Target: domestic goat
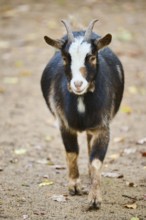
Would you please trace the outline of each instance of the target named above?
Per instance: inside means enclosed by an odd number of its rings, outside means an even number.
[[[91,21],[86,31],[78,31],[72,32],[70,24],[66,21],[62,20],[67,32],[67,34],[58,41],[46,36],[44,38],[46,43],[57,49],[54,55],[44,70],[41,80],[41,86],[44,98],[52,114],[57,118],[63,143],[65,147],[69,173],[69,191],[71,195],[82,193],[82,189],[79,176],[79,172],[77,160],[78,159],[79,149],[77,138],[77,133],[85,131],[87,135],[87,141],[89,156],[89,167],[91,182],[91,186],[88,197],[90,207],[100,208],[102,199],[100,185],[100,174],[103,161],[108,147],[110,136],[110,122],[117,112],[119,108],[122,99],[124,87],[124,74],[122,65],[118,58],[107,46],[111,43],[112,35],[108,34],[103,37],[101,37],[92,31],[96,20]]]

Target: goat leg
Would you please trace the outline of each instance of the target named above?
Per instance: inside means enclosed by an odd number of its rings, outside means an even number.
[[[66,155],[68,167],[69,177],[69,186],[68,184],[69,193],[72,195],[76,195],[74,194],[80,195],[81,193],[81,185],[79,175],[78,165],[77,162],[79,151],[79,149],[77,139],[77,135],[76,133],[69,130],[64,127],[62,127],[61,130],[62,139],[66,150]]]
[[[102,200],[101,191],[101,180],[100,182],[101,177],[100,170],[101,172],[102,163],[104,159],[109,141],[109,129],[104,128],[100,130],[94,130],[92,134],[93,134],[91,141],[90,163],[89,165],[91,180],[91,186],[88,197],[90,208],[100,208]]]

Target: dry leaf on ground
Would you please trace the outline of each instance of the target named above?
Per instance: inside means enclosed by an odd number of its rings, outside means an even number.
[[[115,160],[119,158],[120,156],[120,154],[113,154],[109,155],[109,158],[113,160]]]
[[[142,145],[146,143],[146,137],[145,137],[141,139],[136,142],[136,144]]]
[[[52,141],[53,139],[53,137],[48,135],[45,137],[45,141],[48,142]]]
[[[127,42],[131,41],[133,37],[131,32],[128,30],[124,28],[120,28],[118,33],[115,34],[115,38],[121,41]]]
[[[22,155],[26,154],[27,150],[28,149],[22,148],[18,148],[20,149],[15,149],[14,152],[16,155]]]
[[[3,82],[5,84],[17,84],[18,82],[18,78],[16,77],[4,77]]]
[[[6,49],[10,47],[10,42],[6,41],[4,41],[0,40],[0,49]]]
[[[132,187],[136,187],[138,186],[134,183],[132,182],[128,182],[127,180],[126,184],[127,186]]]
[[[138,94],[138,92],[139,92],[137,87],[133,86],[129,86],[131,87],[128,87],[129,94],[130,93],[134,95]]]
[[[55,182],[45,179],[47,180],[45,180],[39,184],[39,187],[53,185],[54,183]]]
[[[137,217],[133,217],[129,220],[141,220]]]
[[[146,151],[142,151],[141,154],[143,157],[146,157]]]
[[[32,74],[32,72],[27,70],[20,72],[19,75],[21,77],[30,77]]]
[[[113,143],[117,143],[124,142],[125,138],[123,137],[115,137],[113,141],[115,142]]]
[[[123,114],[124,113],[131,114],[132,112],[132,108],[130,106],[126,105],[124,106],[122,106],[120,110]]]
[[[28,219],[30,217],[27,215],[23,215],[23,220]]]
[[[123,174],[122,174],[115,172],[102,172],[102,176],[112,178],[123,178]]]
[[[130,204],[125,204],[124,207],[130,209],[136,209],[137,208],[137,204],[135,202]]]
[[[54,165],[55,169],[59,170],[63,170],[66,169],[66,166],[62,165],[55,165],[55,167]]]
[[[53,200],[59,202],[63,202],[67,201],[67,197],[63,195],[54,195],[50,198]]]
[[[5,88],[1,87],[0,88],[0,94],[4,94],[5,92]]]
[[[125,153],[123,154],[128,154],[126,155],[132,154],[136,152],[136,148],[125,148],[123,152]]]

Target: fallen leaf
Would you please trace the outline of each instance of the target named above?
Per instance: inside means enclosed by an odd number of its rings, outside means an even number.
[[[115,142],[113,143],[117,143],[124,142],[125,138],[123,137],[115,137],[113,141]]]
[[[122,174],[115,172],[104,172],[103,171],[102,176],[112,178],[123,178],[123,174]]]
[[[66,169],[66,166],[62,165],[55,165],[55,169],[59,170],[63,170]]]
[[[38,215],[45,215],[45,212],[39,211],[33,211],[33,214]]]
[[[17,11],[22,12],[28,12],[30,9],[30,5],[25,4],[23,5],[18,5],[17,7]]]
[[[133,217],[129,220],[141,220],[137,217]]]
[[[18,78],[16,77],[6,77],[3,79],[3,83],[6,84],[17,84],[18,82]]]
[[[142,145],[146,143],[146,137],[145,137],[141,139],[136,142],[136,144]]]
[[[32,73],[31,71],[23,71],[19,73],[19,76],[22,77],[29,77],[33,74]]]
[[[134,95],[138,93],[138,88],[134,86],[132,86],[128,87],[129,94],[130,93]]]
[[[136,152],[136,148],[125,148],[124,150],[124,154],[128,154],[126,155],[131,154],[132,154]]]
[[[29,218],[29,216],[27,215],[23,215],[23,218],[24,220]]]
[[[16,155],[22,155],[26,154],[27,150],[23,148],[19,148],[21,149],[15,149],[14,152]]]
[[[44,181],[39,184],[39,187],[53,185],[54,183],[54,182],[46,179]]]
[[[0,88],[0,94],[4,94],[5,92],[5,88],[1,87]]]
[[[3,18],[8,18],[15,17],[17,14],[17,10],[15,9],[11,9],[7,10],[3,15]]]
[[[120,156],[120,154],[112,154],[108,156],[110,159],[115,160],[119,158]]]
[[[35,161],[40,164],[49,165],[53,165],[55,164],[51,161],[47,159],[42,159]]]
[[[146,151],[142,151],[144,152],[141,152],[141,155],[144,157],[146,157]]]
[[[125,204],[124,207],[130,209],[136,209],[137,208],[137,204],[135,202],[130,204]]]
[[[36,161],[37,163],[42,164],[48,164],[48,160],[44,159],[40,159]]]
[[[19,68],[23,66],[24,66],[24,64],[22,60],[17,60],[15,63],[15,67]]]
[[[50,198],[54,201],[61,202],[66,202],[67,201],[67,197],[63,195],[54,195]]]
[[[132,187],[136,187],[138,186],[134,183],[132,182],[128,182],[127,180],[126,184],[127,186]]]
[[[128,42],[132,40],[132,35],[130,31],[126,29],[122,28],[121,27],[119,31],[116,35],[115,33],[115,38],[119,39],[118,40],[127,42],[128,40]]]
[[[10,47],[10,42],[6,41],[0,41],[0,49],[6,49]]]
[[[132,112],[132,108],[130,106],[126,105],[124,106],[122,106],[120,110],[122,113],[131,114]]]
[[[45,137],[45,141],[50,142],[53,138],[53,137],[48,135]]]

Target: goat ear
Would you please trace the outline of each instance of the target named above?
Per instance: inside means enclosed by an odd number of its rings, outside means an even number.
[[[60,40],[56,40],[49,38],[51,37],[45,36],[44,35],[44,39],[48,45],[49,44],[51,46],[52,46],[58,49],[62,49],[63,44],[64,42]]]
[[[96,45],[98,50],[99,50],[107,46],[111,43],[112,37],[112,35],[110,34],[109,34],[105,35],[105,36],[101,38],[96,40],[95,42],[95,46]]]

